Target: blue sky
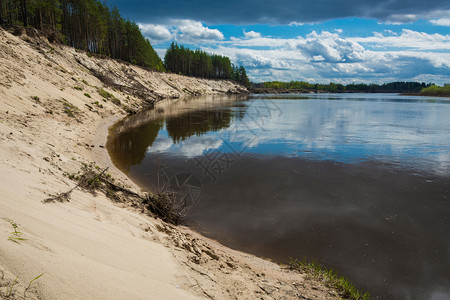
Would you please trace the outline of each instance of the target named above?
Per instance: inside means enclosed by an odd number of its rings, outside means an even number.
[[[286,81],[295,80],[324,83],[331,82],[349,83],[353,82],[378,83],[397,81],[420,81],[441,84],[450,83],[450,1],[433,0],[429,1],[407,0],[345,0],[337,1],[327,0],[305,1],[299,0],[258,1],[252,0],[207,1],[202,0],[188,1],[168,0],[164,1],[108,0],[106,4],[118,7],[122,15],[136,22],[162,58],[168,45],[173,41],[186,45],[192,49],[199,48],[209,52],[229,56],[234,64],[244,65],[251,80],[255,82],[274,80]]]

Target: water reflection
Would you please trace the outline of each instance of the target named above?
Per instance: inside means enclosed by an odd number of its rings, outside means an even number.
[[[246,106],[238,103],[248,98],[244,95],[221,95],[215,96],[189,98],[189,97],[176,100],[166,100],[158,104],[155,109],[140,112],[135,115],[127,117],[113,126],[110,130],[107,145],[108,150],[113,162],[124,172],[128,173],[131,166],[138,165],[145,158],[147,151],[165,151],[174,144],[187,140],[190,136],[195,136],[200,139],[196,143],[186,142],[187,146],[204,145],[209,142],[215,143],[209,139],[201,138],[205,134],[229,127],[232,121],[242,119],[245,114]],[[164,128],[166,134],[160,134],[160,130]],[[155,141],[159,135],[159,140]]]
[[[268,95],[252,96],[248,99],[202,99],[158,106],[155,110],[127,119],[117,125],[111,135],[109,149],[114,162],[141,185],[150,188],[155,185],[158,169],[164,164],[167,174],[189,173],[198,178],[203,186],[200,203],[190,211],[190,216],[198,230],[232,247],[281,261],[287,261],[289,257],[308,257],[316,259],[343,272],[361,287],[384,299],[427,299],[433,297],[449,298],[450,274],[450,143],[450,100],[390,95],[279,95],[272,101]],[[227,154],[230,166],[221,170],[214,183],[196,163]]]
[[[150,122],[144,123],[128,128],[123,124],[124,122],[118,124],[110,130],[110,135],[107,143],[107,147],[112,160],[117,166],[120,169],[126,173],[128,173],[131,166],[140,164],[145,157],[148,148],[152,145],[164,123],[164,119],[157,119]]]
[[[362,94],[356,94],[352,93],[346,94],[331,94],[325,93],[323,94],[254,94],[249,96],[249,99],[276,99],[303,100],[340,100],[344,99],[347,101],[366,101],[381,102],[426,103],[433,103],[450,104],[449,98],[447,97],[418,96],[413,96],[403,95],[399,97],[399,95],[390,93]]]
[[[193,135],[200,136],[210,132],[215,132],[229,127],[234,117],[233,111],[230,109],[224,109],[220,110],[210,110],[194,112],[189,112],[182,116],[168,117],[166,120],[166,127],[168,134],[172,139],[174,143],[179,143],[180,141],[184,141]]]

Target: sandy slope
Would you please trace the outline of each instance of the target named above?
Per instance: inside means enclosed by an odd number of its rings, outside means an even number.
[[[146,71],[137,67],[107,59],[92,57],[70,48],[48,43],[44,38],[36,37],[33,31],[16,36],[0,29],[0,219],[0,299],[10,293],[16,298],[45,299],[189,299],[200,298],[229,299],[290,299],[295,298],[336,299],[334,292],[300,274],[282,269],[275,264],[249,255],[230,250],[185,228],[168,225],[151,217],[140,214],[126,204],[114,204],[102,194],[93,195],[75,189],[70,202],[43,204],[42,200],[56,193],[67,190],[76,184],[62,174],[79,171],[82,162],[94,162],[101,167],[109,166],[113,176],[132,189],[139,189],[112,165],[104,148],[108,126],[125,115],[125,110],[137,110],[155,99],[193,94],[239,92],[242,88],[227,81],[214,81]],[[120,100],[120,106],[99,96],[98,88],[103,88]],[[8,239],[16,237],[11,223],[16,223],[24,239],[16,243]],[[44,274],[25,291],[30,281],[43,272]]]

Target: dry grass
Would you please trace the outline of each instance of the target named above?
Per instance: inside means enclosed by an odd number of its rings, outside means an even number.
[[[138,209],[142,212],[152,216],[156,216],[169,223],[177,225],[183,222],[185,218],[186,206],[180,199],[180,195],[176,192],[171,190],[167,187],[163,187],[155,194],[150,194],[140,195],[130,190],[115,182],[114,178],[107,172],[108,167],[103,169],[93,164],[83,164],[81,171],[75,174],[67,174],[67,177],[77,182],[75,186],[69,190],[55,195],[43,200],[42,203],[62,202],[66,202],[70,201],[72,192],[76,189],[80,189],[95,195],[98,191],[102,193],[114,202],[126,203],[133,207]]]

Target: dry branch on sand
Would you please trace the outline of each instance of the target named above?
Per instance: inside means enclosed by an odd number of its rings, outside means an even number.
[[[101,169],[93,164],[83,164],[82,171],[78,174],[70,174],[69,178],[76,180],[77,184],[69,190],[55,195],[43,200],[42,203],[61,202],[66,202],[70,201],[70,196],[73,191],[78,188],[95,195],[97,191],[104,193],[107,197],[115,202],[125,203],[135,208],[140,209],[142,213],[159,217],[166,222],[177,225],[183,222],[186,212],[186,206],[183,202],[179,201],[180,198],[177,192],[172,190],[166,186],[160,188],[158,192],[154,194],[148,194],[140,195],[116,183],[109,173],[106,173],[109,167]]]

